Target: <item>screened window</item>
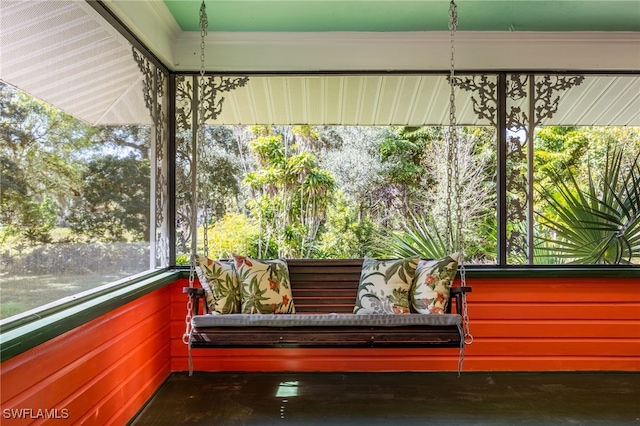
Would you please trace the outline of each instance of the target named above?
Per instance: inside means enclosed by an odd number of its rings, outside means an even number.
[[[1,314],[4,318],[149,269],[150,179],[149,149],[150,141],[149,126],[137,125],[92,126],[0,82],[0,101],[5,112],[1,118],[2,144],[0,151],[0,174],[3,182],[0,196],[0,238],[2,242],[0,269]]]
[[[458,75],[455,107],[458,171],[447,161],[446,152],[450,146],[448,77],[439,75],[254,76],[204,79],[222,103],[209,102],[222,109],[208,111],[203,143],[198,147],[198,249],[216,257],[229,257],[233,251],[261,257],[348,257],[409,255],[413,249],[427,258],[458,246],[452,228],[460,227],[467,261],[476,264],[637,264],[639,243],[637,219],[638,203],[638,76],[629,75],[547,75],[517,74]],[[198,76],[178,76],[177,252],[181,262],[188,263],[190,232],[191,151],[194,137],[191,115],[179,112],[198,108],[191,89],[198,86]],[[572,205],[569,201],[577,197],[585,205]],[[458,188],[451,181],[457,174]]]
[[[146,60],[86,2],[14,2],[3,7],[2,72],[0,92],[0,317],[4,318],[33,309],[155,267],[159,263],[156,249],[158,216],[157,196],[159,135],[163,131],[153,118],[151,105],[157,101],[149,81],[156,80]],[[40,22],[37,32],[23,22]],[[163,92],[157,83],[155,93]]]

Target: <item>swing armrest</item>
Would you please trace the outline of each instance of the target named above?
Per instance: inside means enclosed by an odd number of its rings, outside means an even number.
[[[203,300],[204,312],[208,314],[208,307],[205,300],[205,294],[204,289],[200,288],[190,287],[183,287],[183,294],[187,294],[189,297],[193,299],[194,309],[194,315],[199,315],[199,312],[200,300]]]
[[[451,298],[455,298],[456,302],[456,313],[461,315],[463,314],[462,309],[462,297],[468,293],[472,292],[472,287],[468,286],[460,286],[458,287],[450,287],[450,294]],[[447,307],[447,313],[451,313],[451,303],[449,303]]]

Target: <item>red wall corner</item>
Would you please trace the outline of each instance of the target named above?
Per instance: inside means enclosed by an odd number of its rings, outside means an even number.
[[[0,365],[0,401],[2,424],[13,425],[31,424],[35,419],[42,420],[47,418],[63,420],[67,423],[106,424],[122,425],[128,422],[170,374],[170,326],[169,287],[164,287],[8,360]]]

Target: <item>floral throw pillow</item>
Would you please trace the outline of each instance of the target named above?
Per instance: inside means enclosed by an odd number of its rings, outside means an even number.
[[[425,261],[420,261],[416,270],[411,291],[411,304],[414,311],[423,314],[444,314],[450,297],[450,287],[456,275],[458,266],[459,254],[456,253],[437,260]]]
[[[291,290],[288,266],[284,259],[270,260],[258,260],[233,254],[233,256],[242,294],[242,304],[241,313],[246,314],[295,314],[295,309]]]
[[[200,282],[205,292],[206,301],[211,311],[221,314],[240,313],[240,288],[236,273],[231,263],[215,261],[204,256],[196,256],[197,267],[196,271]]]
[[[354,310],[355,314],[410,314],[409,293],[411,285],[419,259],[419,257],[391,260],[377,260],[365,256],[363,264]]]

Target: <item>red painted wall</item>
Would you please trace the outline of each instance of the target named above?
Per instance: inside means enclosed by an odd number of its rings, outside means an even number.
[[[32,419],[12,420],[4,418],[5,410],[50,410],[58,409],[55,414],[68,417],[63,424],[126,424],[171,372],[187,370],[187,349],[181,340],[185,327],[185,296],[181,290],[189,282],[182,278],[169,286],[156,291],[7,361],[0,365],[0,405],[3,424],[39,424]],[[468,279],[473,291],[469,296],[469,314],[475,342],[467,347],[464,369],[468,371],[640,371],[640,282],[636,279],[594,279]],[[193,350],[195,370],[204,371],[456,371],[458,354],[457,349],[271,349],[261,350],[219,349],[207,350]]]
[[[470,327],[475,339],[472,345],[466,347],[464,371],[640,371],[640,281],[636,278],[628,278],[478,279],[468,278],[468,284],[474,288],[468,297],[468,310],[471,321]],[[458,349],[266,349],[197,349],[192,351],[195,371],[457,371]],[[187,280],[180,280],[171,286],[171,367],[173,371],[187,371],[187,349],[180,339],[184,332],[185,298],[181,289],[188,284]]]
[[[169,309],[170,288],[165,286],[110,313],[55,338],[22,354],[8,360],[0,365],[0,416],[2,425],[40,424],[43,420],[33,420],[38,414],[38,410],[58,410],[48,414],[66,418],[56,421],[62,424],[122,425],[128,422],[170,374],[170,345]],[[32,419],[10,419],[12,410],[33,409],[28,415]]]

